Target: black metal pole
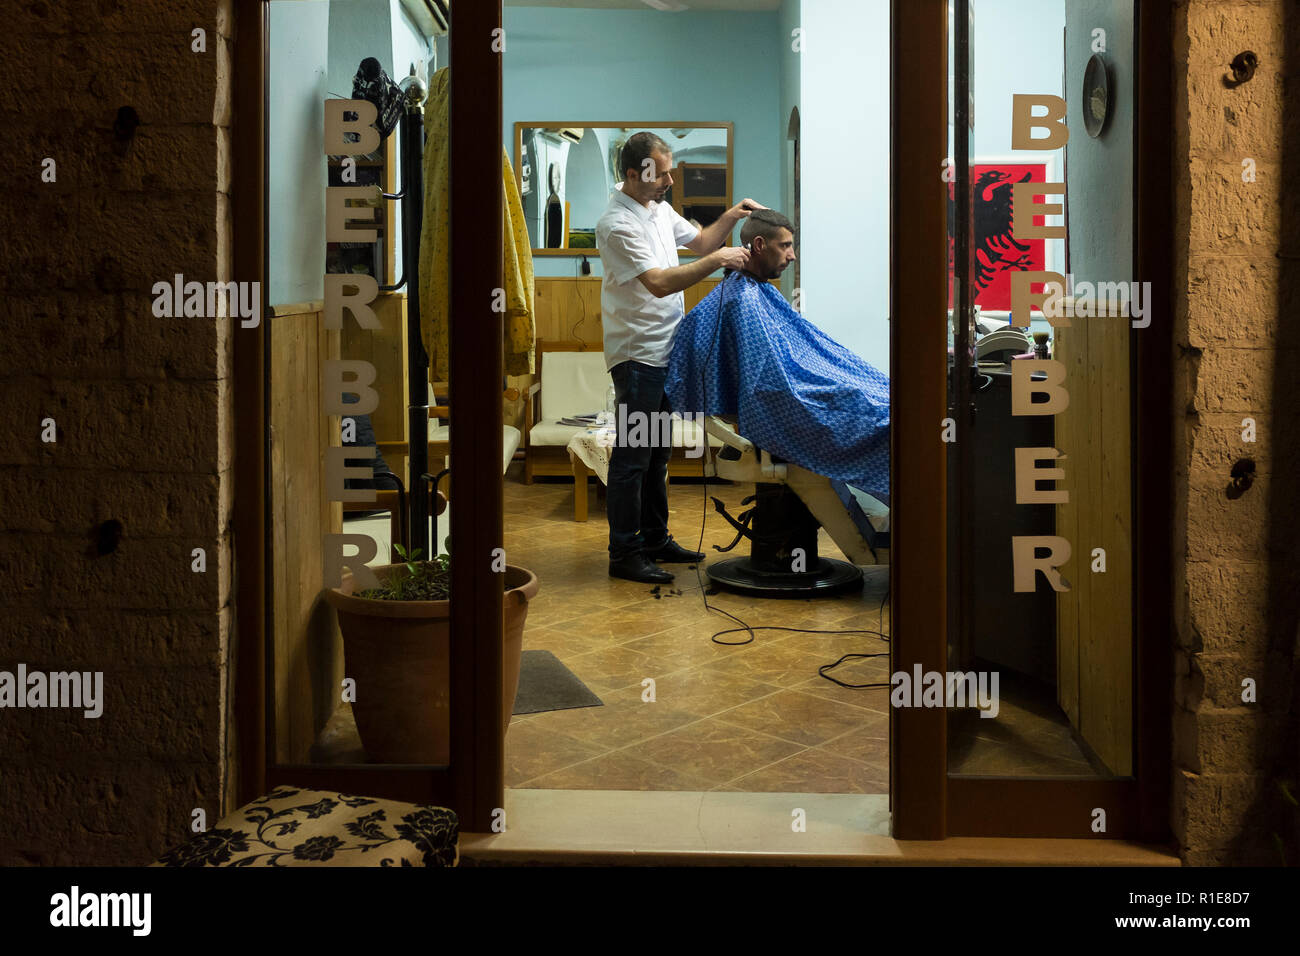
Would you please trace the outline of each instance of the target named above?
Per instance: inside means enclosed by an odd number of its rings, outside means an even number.
[[[407,94],[406,111],[402,119],[402,190],[403,227],[402,232],[403,272],[406,282],[408,369],[408,432],[409,436],[408,485],[415,492],[409,496],[409,547],[429,560],[433,557],[436,546],[431,551],[428,531],[429,497],[419,477],[428,471],[428,406],[429,359],[422,343],[420,312],[419,258],[423,203],[423,158],[424,140],[422,84],[404,84]]]

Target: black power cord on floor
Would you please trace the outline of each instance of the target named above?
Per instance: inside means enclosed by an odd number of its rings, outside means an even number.
[[[878,629],[819,630],[766,625],[752,626],[728,611],[709,603],[708,596],[700,571],[701,561],[693,565],[706,611],[715,611],[728,617],[741,626],[716,632],[711,637],[711,642],[725,646],[743,646],[753,642],[756,630],[776,630],[825,635],[846,634],[862,634],[875,635],[888,644],[890,638],[883,633],[883,608],[888,599],[887,589],[878,608]],[[828,672],[848,660],[889,656],[889,652],[845,654],[838,661],[818,668],[818,675],[842,687],[857,689],[888,687],[890,683],[848,684],[830,676]],[[704,445],[702,456],[703,506],[701,527],[696,550],[703,553],[703,541],[708,515],[708,465],[710,459],[707,427],[701,439]],[[704,407],[708,408],[706,371],[713,358],[721,328],[722,300],[720,301],[715,322],[715,331],[709,354],[701,370],[701,391]],[[742,631],[749,633],[747,640],[731,642],[718,640],[721,636]],[[728,271],[723,278],[723,293],[718,297],[724,299],[726,290],[725,285]]]
[[[834,663],[825,665],[818,668],[818,675],[844,688],[860,689],[886,687],[892,686],[890,682],[861,684],[849,684],[832,677],[828,672],[848,660],[881,657],[889,657],[888,651],[879,653],[853,653],[844,655]],[[878,608],[878,629],[874,631],[867,630],[861,633],[873,633],[886,643],[890,643],[889,637],[883,633],[883,607],[888,602],[889,593],[887,589]]]

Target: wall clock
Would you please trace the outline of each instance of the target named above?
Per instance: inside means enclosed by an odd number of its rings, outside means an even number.
[[[1083,85],[1083,108],[1085,129],[1090,137],[1097,138],[1103,131],[1110,114],[1112,104],[1109,86],[1109,72],[1102,54],[1094,54],[1089,60],[1085,69]]]

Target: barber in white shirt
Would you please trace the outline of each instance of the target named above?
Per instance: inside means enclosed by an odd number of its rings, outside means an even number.
[[[596,244],[603,266],[602,309],[605,360],[615,385],[616,401],[629,415],[671,411],[664,387],[675,330],[684,316],[684,291],[720,268],[743,269],[750,257],[745,248],[722,246],[735,224],[761,205],[746,198],[703,230],[691,225],[662,199],[673,183],[671,147],[654,133],[638,132],[624,144],[619,162],[626,178],[614,192],[596,227]],[[668,508],[665,481],[671,447],[628,447],[621,434],[612,452],[607,487],[607,510],[610,529],[610,576],[645,582],[667,583],[675,577],[653,562],[702,562],[704,554],[683,549],[667,531]],[[680,266],[677,251],[681,245],[700,255],[695,261]]]

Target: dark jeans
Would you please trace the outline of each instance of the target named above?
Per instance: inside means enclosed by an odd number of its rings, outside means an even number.
[[[616,446],[612,450],[607,485],[607,512],[610,529],[610,560],[619,560],[640,551],[657,549],[667,542],[668,501],[665,482],[671,447],[658,447],[660,441],[640,442],[641,447],[625,447],[625,436],[620,432]],[[624,418],[638,412],[647,415],[670,411],[670,404],[664,391],[667,369],[625,360],[611,370],[619,410],[616,423],[622,425]]]

